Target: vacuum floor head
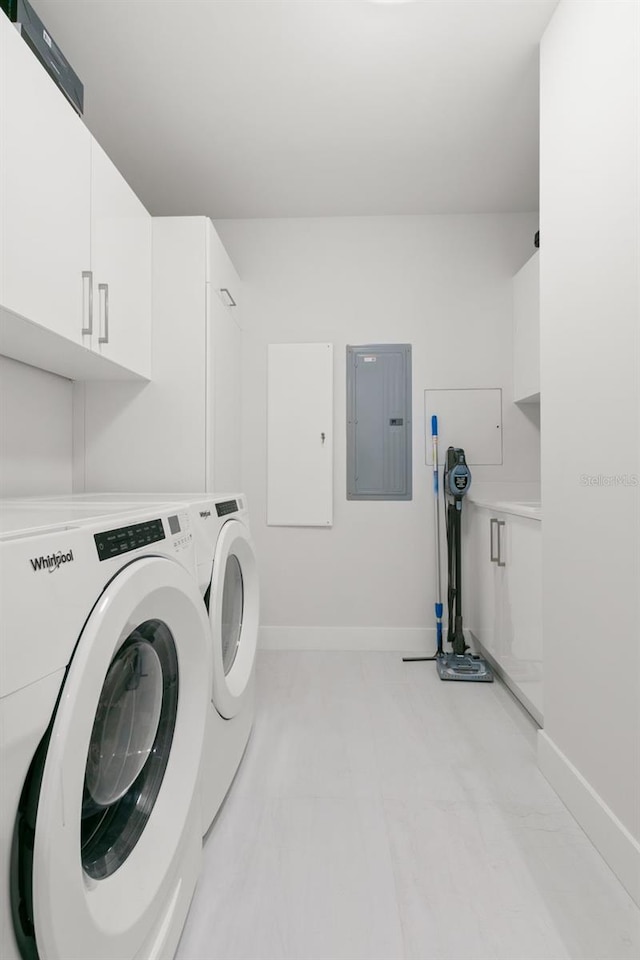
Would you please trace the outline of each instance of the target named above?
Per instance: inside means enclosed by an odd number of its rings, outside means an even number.
[[[453,680],[473,682],[493,682],[493,674],[490,667],[486,661],[468,654],[461,655],[450,653],[438,658],[436,662],[437,669],[441,680]]]

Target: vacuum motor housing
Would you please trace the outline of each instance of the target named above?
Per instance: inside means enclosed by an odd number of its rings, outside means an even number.
[[[468,492],[471,485],[471,473],[467,465],[464,450],[451,446],[447,448],[444,475],[444,482],[445,490],[448,496],[459,502]]]

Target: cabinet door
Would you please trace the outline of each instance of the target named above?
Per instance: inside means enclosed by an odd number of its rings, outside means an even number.
[[[91,153],[91,260],[94,279],[95,317],[94,349],[115,362],[144,376],[150,376],[151,272],[152,219],[150,215],[97,142],[93,139]]]
[[[216,289],[207,283],[207,329],[208,363],[206,414],[207,490],[215,492],[232,492],[241,490],[241,366],[242,334],[237,319],[237,307],[227,307]]]
[[[465,626],[469,628],[486,649],[493,654],[495,647],[495,618],[497,582],[495,567],[490,558],[491,535],[490,514],[485,510],[469,503],[466,513],[467,544],[463,544],[464,579],[463,584],[463,610]]]
[[[513,279],[514,341],[514,392],[514,401],[539,400],[540,390],[540,303],[539,254],[535,253]]]
[[[540,720],[543,712],[542,615],[541,587],[542,567],[541,544],[541,522],[515,516],[507,516],[501,531],[501,560],[506,565],[499,570],[501,580],[499,614],[497,626],[498,636],[496,654],[501,665],[511,680],[519,689]]]
[[[2,264],[0,287],[0,304],[10,311],[79,343],[83,342],[83,306],[88,307],[88,284],[82,273],[90,269],[90,134],[58,88],[4,14],[0,18],[0,166],[2,170],[0,205]]]
[[[206,224],[206,237],[207,281],[211,283],[212,288],[217,290],[223,302],[230,308],[239,306],[241,294],[240,287],[240,280],[231,260],[224,246],[211,221],[207,219]]]

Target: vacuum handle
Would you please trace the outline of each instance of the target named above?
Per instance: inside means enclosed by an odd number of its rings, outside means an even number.
[[[498,563],[500,558],[499,555],[499,547],[497,552],[494,556],[494,525],[498,526],[499,521],[495,518],[490,518],[490,561]]]

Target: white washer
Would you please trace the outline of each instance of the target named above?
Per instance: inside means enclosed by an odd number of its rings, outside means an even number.
[[[198,584],[208,610],[211,630],[211,690],[201,776],[203,833],[208,831],[240,765],[252,728],[255,712],[255,660],[259,623],[259,582],[257,565],[249,528],[249,519],[246,499],[243,494],[171,493],[93,493],[76,495],[66,500],[73,503],[112,504],[125,505],[171,501],[183,503],[190,513],[194,534]]]
[[[6,960],[29,958],[76,960],[168,960],[173,957],[197,880],[200,863],[202,828],[198,780],[209,695],[207,618],[195,582],[195,550],[189,513],[179,505],[150,507],[41,505],[0,502],[0,745],[2,769],[2,806],[0,812],[0,856],[6,880],[0,889],[0,955]]]

